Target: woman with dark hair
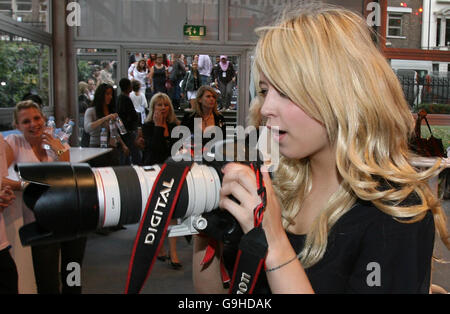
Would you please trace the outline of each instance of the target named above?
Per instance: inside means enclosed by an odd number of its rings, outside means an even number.
[[[198,64],[195,60],[192,64],[192,68],[191,69],[185,76],[181,85],[181,97],[187,96],[186,97],[189,102],[191,108],[193,108],[196,97],[197,92],[201,85],[201,77],[198,70]]]
[[[119,134],[115,138],[111,136],[109,128],[109,120],[115,120],[118,116],[115,107],[115,92],[112,86],[103,82],[98,87],[95,93],[92,107],[88,108],[85,113],[84,126],[85,131],[90,134],[90,138],[89,147],[100,147],[100,134],[103,127],[108,133],[109,142],[109,147],[116,148],[121,147],[124,152],[128,152],[128,148],[124,143]],[[112,154],[103,155],[108,165],[119,165],[119,152],[114,148]],[[102,164],[104,167],[106,164]]]
[[[164,59],[162,54],[158,54],[156,58],[155,64],[150,70],[149,78],[152,92],[153,93],[155,94],[160,92],[168,94],[167,93],[167,89],[165,85],[167,80],[169,76],[167,67],[164,63]]]
[[[147,82],[149,78],[149,70],[147,69],[147,65],[145,59],[141,59],[134,64],[130,66],[131,72],[129,76],[130,81],[135,80],[139,81],[141,85],[140,90],[142,94],[145,94],[146,86],[147,86]]]

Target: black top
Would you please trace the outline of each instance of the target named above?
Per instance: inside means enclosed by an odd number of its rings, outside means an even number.
[[[412,224],[402,223],[395,220],[390,216],[382,212],[369,202],[359,200],[352,209],[341,217],[329,233],[326,251],[322,259],[311,267],[305,270],[313,288],[316,293],[428,293],[430,284],[431,261],[434,243],[435,230],[433,217],[430,210],[421,221]],[[299,253],[304,246],[306,235],[296,235],[288,233],[288,238],[295,251]],[[264,294],[271,293],[263,270],[255,287],[254,293]],[[231,277],[236,252],[235,248],[227,247],[224,256],[226,265]]]
[[[186,126],[188,127],[192,135],[193,133],[194,135],[194,119],[197,118],[202,118],[195,113],[189,112],[184,115],[184,116],[181,122],[181,125]],[[220,128],[222,129],[224,136],[225,134],[226,128],[225,119],[223,115],[219,113],[217,115],[214,111],[213,114],[215,123],[214,124]]]
[[[136,131],[139,124],[139,118],[136,111],[131,99],[129,96],[122,94],[118,97],[118,114],[122,121],[127,131]]]
[[[216,64],[213,68],[212,73],[213,79],[217,79],[218,81],[223,83],[226,84],[232,80],[236,75],[236,73],[234,69],[233,64],[230,62],[228,67],[226,71],[223,71],[219,63]]]
[[[143,135],[145,142],[145,146],[143,154],[143,164],[146,165],[162,164],[171,155],[171,151],[173,144],[179,139],[172,139],[170,135],[173,129],[178,124],[172,123],[168,124],[169,137],[164,137],[164,127],[155,126],[154,122],[150,121],[145,123],[142,128]]]

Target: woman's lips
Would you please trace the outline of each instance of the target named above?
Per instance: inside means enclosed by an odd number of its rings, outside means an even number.
[[[271,132],[272,137],[276,142],[280,143],[287,134],[287,132],[283,130],[279,129],[279,127],[272,126],[268,126],[268,127]]]

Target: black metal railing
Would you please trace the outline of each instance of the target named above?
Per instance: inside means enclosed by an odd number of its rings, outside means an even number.
[[[412,76],[398,76],[401,85],[407,101],[412,108],[416,108],[420,105],[425,104],[437,104],[450,105],[450,77],[438,76],[428,76],[421,78],[416,78]]]

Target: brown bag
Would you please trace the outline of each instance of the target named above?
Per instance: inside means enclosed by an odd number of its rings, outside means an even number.
[[[426,117],[427,113],[422,109],[418,114],[415,127],[415,136],[412,140],[410,144],[410,148],[419,155],[425,157],[446,157],[446,154],[444,150],[443,144],[441,139],[434,137],[430,126]],[[422,120],[425,120],[431,135],[429,139],[421,138],[421,124]]]

